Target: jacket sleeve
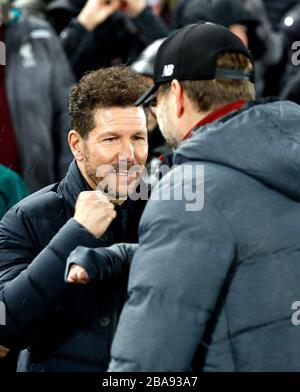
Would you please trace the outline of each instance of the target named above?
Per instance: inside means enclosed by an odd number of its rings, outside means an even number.
[[[58,36],[53,31],[49,52],[51,57],[49,60],[52,65],[52,84],[51,88],[53,111],[52,131],[53,135],[55,156],[55,165],[54,169],[56,178],[55,181],[59,181],[64,177],[73,158],[68,142],[68,133],[70,129],[68,110],[68,103],[70,90],[75,81],[73,73]]]
[[[94,247],[98,246],[97,240],[76,221],[72,218],[63,226],[42,251],[38,252],[35,244],[35,240],[30,229],[30,220],[27,219],[18,207],[9,211],[4,217],[0,225],[0,301],[5,310],[5,322],[0,323],[0,344],[10,348],[24,348],[34,341],[33,331],[37,332],[51,313],[59,310],[59,301],[66,287],[64,280],[65,262],[70,252],[79,244]]]
[[[125,61],[130,61],[130,59],[135,57],[147,46],[157,39],[165,37],[169,34],[169,30],[162,20],[158,16],[154,15],[150,8],[146,7],[136,18],[130,18],[122,13],[117,12],[97,28],[97,35],[92,31],[87,31],[80,23],[77,18],[73,18],[70,22],[68,26],[63,29],[60,35],[65,52],[76,76],[78,78],[84,73],[82,72],[90,69],[92,65],[89,58],[90,52],[95,46],[95,36],[99,44],[96,46],[100,49],[103,43],[111,39],[114,33],[114,42],[116,46],[114,57],[118,57]],[[112,60],[107,58],[106,63]],[[105,50],[105,45],[101,51]]]
[[[67,57],[72,67],[74,74],[78,80],[81,75],[81,68],[82,56],[86,55],[87,48],[91,46],[93,38],[93,33],[85,29],[78,20],[77,18],[73,18],[68,25],[61,31],[60,36],[63,47]]]
[[[138,246],[138,244],[119,243],[107,248],[98,248],[94,249],[80,246],[75,249],[70,255],[67,261],[65,275],[65,281],[67,281],[67,277],[72,264],[76,264],[84,268],[87,272],[90,279],[95,279],[103,281],[111,279],[122,279],[123,274],[128,274],[131,261]]]
[[[203,337],[208,320],[214,309],[234,257],[235,249],[233,234],[227,221],[212,199],[206,193],[203,206],[197,211],[188,211],[187,200],[179,200],[177,191],[181,189],[183,195],[192,194],[195,185],[192,180],[176,181],[174,185],[167,185],[170,179],[167,174],[153,192],[144,212],[140,226],[139,247],[132,261],[129,277],[128,298],[122,312],[112,348],[112,359],[109,366],[110,372],[129,371],[162,372],[175,371],[189,371],[197,348]],[[166,200],[167,191],[171,196],[171,200]]]

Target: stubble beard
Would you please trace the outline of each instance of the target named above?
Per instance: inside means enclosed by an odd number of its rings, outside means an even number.
[[[179,143],[177,139],[177,135],[176,131],[173,126],[173,123],[167,114],[168,112],[168,108],[167,103],[165,100],[162,104],[163,106],[161,110],[162,114],[162,115],[157,117],[158,124],[161,132],[163,136],[166,141],[171,147],[175,149],[178,147]]]
[[[112,174],[106,172],[105,175],[101,175],[101,166],[95,169],[91,166],[88,151],[84,155],[84,165],[86,173],[88,177],[93,183],[95,185],[96,189],[102,191],[109,199],[114,200],[126,200],[129,196],[131,191],[132,191],[137,187],[140,180],[139,175],[132,183],[128,183],[126,187],[125,191],[121,192],[117,189],[121,186],[118,183],[119,179],[117,177],[117,170],[115,170],[115,173],[113,186],[107,182],[107,176]],[[115,165],[111,165],[111,166],[115,168]]]

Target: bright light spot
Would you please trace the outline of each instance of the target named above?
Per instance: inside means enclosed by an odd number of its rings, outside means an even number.
[[[284,23],[285,25],[289,27],[293,25],[294,21],[294,19],[290,16],[289,16],[285,18]]]

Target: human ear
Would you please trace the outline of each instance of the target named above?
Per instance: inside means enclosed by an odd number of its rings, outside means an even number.
[[[172,91],[174,95],[175,103],[176,114],[177,118],[181,118],[184,113],[185,107],[184,92],[183,88],[179,82],[179,81],[174,79],[171,83],[171,91]]]
[[[78,161],[82,161],[84,157],[83,150],[83,140],[78,131],[74,130],[70,130],[68,136],[68,142],[71,150],[73,154],[75,159]]]

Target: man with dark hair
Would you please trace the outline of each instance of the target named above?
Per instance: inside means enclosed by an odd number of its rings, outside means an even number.
[[[145,82],[132,71],[124,67],[113,67],[105,70],[90,73],[82,78],[80,83],[73,88],[70,98],[69,108],[72,130],[69,134],[69,142],[79,168],[91,188],[95,190],[96,186],[103,191],[118,204],[122,203],[130,191],[136,188],[136,176],[141,173],[136,173],[134,169],[143,169],[148,148],[147,141],[147,136],[144,131],[145,113],[141,107],[139,111],[133,105],[138,90],[145,89]],[[92,132],[97,124],[97,120],[101,127],[101,139],[98,130]],[[128,138],[130,143],[126,142]]]
[[[90,287],[71,287],[64,283],[65,262],[69,254],[76,246],[101,247],[120,242],[137,242],[137,232],[138,224],[145,202],[141,200],[131,201],[129,195],[139,184],[139,168],[145,164],[147,157],[147,141],[146,118],[143,108],[134,107],[134,102],[146,89],[143,79],[128,68],[119,66],[88,73],[73,89],[70,98],[70,116],[73,129],[68,133],[69,144],[75,158],[66,176],[60,183],[49,186],[23,200],[6,214],[0,224],[0,299],[6,306],[6,325],[0,325],[0,345],[12,349],[25,349],[19,357],[18,370],[39,372],[60,371],[105,371],[108,363],[110,346],[126,291],[126,279],[119,279],[119,275],[108,284],[94,285]]]
[[[147,4],[147,0],[55,0],[50,3],[46,10],[48,18],[61,38],[63,46],[77,79],[90,70],[122,63],[127,64],[133,61],[145,47],[157,39],[167,35],[169,30],[162,20],[152,10]]]
[[[246,48],[238,38],[227,29],[210,23],[190,25],[167,38],[159,48],[155,63],[155,85],[138,100],[137,104],[150,104],[153,99],[157,100],[156,112],[159,125],[163,134],[176,148],[173,159],[175,166],[153,190],[140,223],[139,236],[140,242],[131,264],[128,288],[128,298],[123,309],[112,347],[112,359],[108,371],[187,371],[192,368],[198,371],[300,371],[300,330],[296,327],[293,315],[294,303],[300,296],[299,234],[300,230],[300,133],[299,129],[300,109],[295,103],[274,100],[254,101],[252,58]],[[191,196],[198,197],[198,205],[191,205]]]

